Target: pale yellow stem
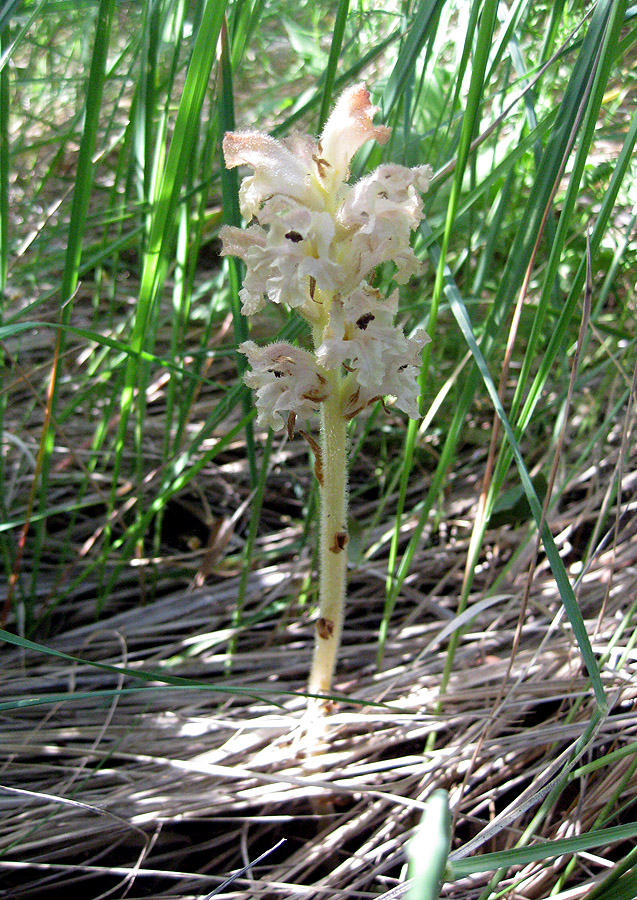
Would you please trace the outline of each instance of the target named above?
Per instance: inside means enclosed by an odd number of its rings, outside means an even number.
[[[321,422],[322,482],[320,490],[320,517],[321,521],[320,554],[319,617],[317,621],[314,657],[308,685],[309,692],[315,694],[329,694],[341,638],[344,610],[346,584],[348,531],[347,526],[347,490],[346,421],[341,412],[341,378],[335,373],[332,395],[322,404]]]

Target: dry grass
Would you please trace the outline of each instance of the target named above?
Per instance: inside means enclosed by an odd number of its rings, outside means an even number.
[[[143,219],[122,183],[107,204],[119,158],[111,143],[130,110],[129,88],[108,92],[104,115],[118,125],[101,147],[82,261],[108,244],[104,267],[87,265],[73,299],[72,325],[91,334],[68,334],[57,374],[58,399],[47,497],[36,496],[11,613],[4,624],[11,635],[22,634],[25,597],[36,647],[3,644],[0,674],[0,899],[49,900],[56,897],[205,899],[220,885],[224,897],[374,898],[404,886],[407,842],[433,789],[447,788],[454,817],[453,848],[478,853],[512,848],[520,839],[540,843],[635,819],[636,759],[637,478],[634,409],[634,240],[595,321],[569,417],[549,522],[577,597],[601,670],[610,709],[577,761],[569,758],[595,712],[594,697],[554,579],[528,521],[487,531],[466,616],[456,615],[493,421],[484,393],[476,392],[436,509],[430,516],[392,616],[382,672],[375,665],[404,444],[404,421],[378,419],[352,464],[349,599],[334,701],[324,734],[311,745],[304,717],[315,611],[313,522],[304,522],[313,483],[306,445],[275,438],[240,624],[235,623],[253,500],[243,430],[168,502],[137,548],[116,543],[152,503],[167,497],[178,478],[168,473],[178,453],[192,451],[192,466],[240,421],[239,403],[200,446],[195,442],[236,382],[232,320],[214,238],[221,216],[216,168],[206,203],[206,225],[187,236],[197,248],[189,318],[176,363],[185,437],[173,446],[176,414],[166,430],[175,259],[170,248],[149,366],[138,449],[127,433],[115,493],[112,544],[102,553],[127,349],[106,349],[90,336],[129,341],[139,301],[145,236],[128,231]],[[60,322],[59,295],[79,136],[53,80],[48,132],[43,115],[14,117],[10,223],[14,244],[6,289],[11,321],[28,330],[7,333],[2,342],[4,506],[12,518],[3,568],[10,573],[37,468],[57,331],[29,324]],[[571,861],[564,857],[510,870],[489,894],[490,875],[476,875],[444,885],[442,897],[483,900],[505,891],[512,900],[583,897],[629,849],[612,844]],[[464,344],[447,308],[440,307],[429,399],[445,384],[450,388],[417,450],[405,504],[399,558],[409,543],[462,388]],[[315,74],[256,21],[255,42],[237,89],[239,126],[260,108],[260,128],[281,125],[280,92],[296,94],[286,83],[254,95],[253,82],[271,83],[260,65],[315,86]],[[521,441],[531,473],[551,471],[552,435],[564,398],[575,333],[566,325],[563,357]],[[495,272],[475,293],[466,282],[476,323],[486,322],[513,234],[505,220],[501,247],[485,259]],[[598,291],[616,247],[629,245],[630,201],[621,197],[593,276]],[[462,254],[489,243],[489,229],[473,235],[474,221],[492,218],[480,199],[449,261],[462,276]],[[548,336],[578,266],[585,229],[578,218]],[[635,109],[627,64],[623,110],[610,129],[613,166]],[[264,341],[286,324],[271,308],[251,333]],[[448,688],[440,692],[450,636],[463,627]],[[184,399],[198,352],[208,353],[189,408]],[[120,4],[128,38],[137,36],[139,6]],[[570,766],[570,775],[551,807],[538,814],[554,780]],[[71,107],[83,115],[83,66],[66,73],[78,92]],[[511,218],[522,218],[529,178],[522,171]],[[432,135],[451,134],[444,109],[432,110]],[[434,147],[441,161],[457,160],[455,137]],[[178,69],[164,105],[177,107],[184,74]],[[529,320],[543,285],[539,272],[526,300]],[[542,101],[550,109],[560,101],[560,80]],[[580,205],[596,212],[604,189],[591,199],[583,192]],[[522,347],[504,393],[508,410]],[[47,521],[42,545],[35,547],[40,511]],[[229,885],[226,879],[272,849]],[[432,272],[419,302],[430,303]],[[37,64],[42,48],[20,50]],[[283,30],[274,9],[266,26]],[[447,200],[431,210],[443,222]],[[530,46],[544,41],[544,22]],[[18,110],[20,87],[10,97]],[[109,596],[100,591],[113,575]]]
[[[297,605],[312,564],[305,554],[296,554],[300,525],[289,518],[285,497],[297,481],[306,490],[305,450],[285,442],[274,455],[255,567],[250,576],[242,629],[232,629],[240,535],[231,536],[203,587],[163,590],[145,605],[131,604],[132,583],[110,598],[107,613],[95,624],[86,585],[57,608],[47,646],[83,660],[76,662],[19,649],[3,651],[3,702],[17,701],[1,715],[3,897],[39,898],[74,888],[83,896],[203,898],[230,874],[284,838],[285,843],[223,892],[227,896],[375,896],[397,885],[405,860],[405,842],[434,786],[448,788],[456,820],[455,847],[495,823],[485,849],[510,848],[531,820],[543,793],[591,716],[594,703],[549,570],[541,561],[534,572],[526,610],[520,622],[521,602],[534,541],[525,541],[526,527],[491,531],[448,692],[441,699],[438,689],[463,568],[480,468],[475,453],[458,462],[454,490],[414,564],[395,612],[383,672],[375,672],[376,641],[384,591],[384,525],[364,537],[378,552],[350,571],[350,597],[337,690],[349,699],[334,704],[321,754],[304,739],[302,697],[312,638],[311,604]],[[604,655],[623,620],[628,629],[602,669],[612,707],[581,762],[591,762],[634,741],[634,654],[630,650],[637,558],[636,530],[632,516],[635,477],[624,459],[623,511],[618,530],[577,581],[577,596],[597,653]],[[536,838],[551,839],[589,830],[632,759],[620,756],[574,779],[538,829]],[[599,488],[587,472],[573,480],[551,522],[564,558],[573,560],[593,527],[617,459],[608,458],[598,471]],[[234,447],[201,488],[210,497],[245,495],[245,478]],[[547,868],[509,874],[523,884],[512,897],[543,897],[568,861],[562,859]],[[88,661],[198,680],[200,689],[144,683],[134,691],[134,679],[90,666]],[[479,897],[487,876],[449,886],[444,896]],[[621,821],[634,801],[636,783],[630,769],[614,822]],[[576,880],[585,883],[605,869],[603,860],[583,857]],[[364,523],[375,505],[354,491],[353,515]],[[178,555],[184,571],[200,568],[203,551]],[[364,455],[356,463],[353,485],[369,481]],[[234,633],[239,636],[230,674],[226,650]],[[520,628],[519,648],[512,658],[516,628]],[[497,594],[487,589],[503,573]],[[425,473],[413,497],[427,486]]]

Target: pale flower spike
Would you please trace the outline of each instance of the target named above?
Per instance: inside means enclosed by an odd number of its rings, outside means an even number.
[[[318,139],[298,133],[280,141],[256,131],[227,133],[222,141],[226,167],[249,166],[255,173],[243,179],[240,191],[240,212],[250,224],[245,230],[228,226],[221,229],[222,254],[239,256],[247,265],[241,296],[243,314],[252,315],[264,308],[266,299],[296,309],[312,328],[314,354],[282,341],[262,348],[247,340],[239,348],[251,365],[244,382],[256,390],[257,419],[262,425],[293,434],[296,421],[321,412],[321,444],[306,435],[317,457],[316,473],[321,485],[320,609],[316,627],[316,645],[308,692],[325,696],[330,690],[342,626],[347,561],[347,422],[371,404],[388,397],[411,418],[418,418],[418,375],[422,350],[430,337],[421,329],[408,338],[394,320],[398,305],[398,291],[386,299],[368,281],[380,264],[394,262],[394,279],[402,285],[421,270],[410,244],[411,233],[424,217],[421,193],[429,189],[430,166],[411,168],[390,164],[383,165],[353,185],[348,184],[350,160],[366,141],[388,142],[391,129],[372,123],[376,111],[363,84],[343,92]]]

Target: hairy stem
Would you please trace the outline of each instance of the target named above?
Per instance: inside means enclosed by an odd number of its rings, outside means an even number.
[[[341,637],[344,609],[347,562],[347,488],[346,421],[341,412],[340,378],[331,395],[322,405],[321,421],[320,500],[321,527],[320,544],[320,609],[316,627],[315,650],[308,686],[309,693],[329,693]]]

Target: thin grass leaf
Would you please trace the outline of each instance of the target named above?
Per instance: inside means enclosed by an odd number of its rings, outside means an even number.
[[[155,683],[159,682],[166,689],[172,686],[181,690],[185,689],[230,694],[242,694],[253,697],[263,695],[292,695],[296,692],[267,688],[249,689],[228,685],[213,685],[198,680],[174,676],[162,671],[146,671],[120,666],[111,665],[88,659],[84,659],[26,639],[0,629],[0,640],[23,649],[59,659],[78,665],[85,666],[115,675],[122,676],[146,683],[149,687],[128,689],[120,687],[108,690],[83,693],[72,691],[62,694],[50,694],[46,696],[12,700],[0,704],[0,710],[14,709],[26,706],[40,705],[44,703],[58,703],[67,700],[79,700],[87,698],[107,697],[119,694],[137,693],[141,690],[152,690]]]
[[[270,469],[270,459],[272,447],[273,433],[270,428],[263,451],[259,477],[252,502],[250,506],[251,511],[247,537],[245,542],[243,554],[243,562],[232,623],[234,628],[238,629],[242,627],[244,609],[249,577],[252,567],[256,538],[262,510],[267,477]],[[232,657],[237,651],[237,640],[234,636],[228,646],[228,654],[227,669],[230,670],[232,666]]]
[[[334,87],[349,9],[349,0],[339,0],[333,29],[327,66],[324,73],[323,88],[317,126],[317,133],[321,134],[333,103],[333,97]]]
[[[445,259],[448,252],[461,194],[464,176],[477,123],[479,111],[485,87],[484,81],[496,18],[497,5],[495,1],[486,3],[479,25],[466,107],[461,124],[457,163],[446,213],[440,260],[436,273],[427,328],[428,334],[434,339],[440,299],[442,295]],[[386,589],[387,593],[384,613],[379,632],[377,664],[381,665],[391,617],[397,595],[396,589],[395,568],[401,522],[409,476],[411,472],[418,425],[415,420],[410,420],[405,443],[403,471],[401,478],[396,519],[396,527],[390,551]],[[421,402],[426,389],[433,342],[425,346],[420,381]]]
[[[386,118],[400,101],[407,83],[412,77],[419,56],[427,41],[433,38],[437,26],[439,14],[446,0],[436,0],[429,2],[422,0],[418,7],[414,16],[411,20],[408,33],[383,93],[382,102],[383,112]]]
[[[533,515],[541,535],[543,545],[551,566],[565,610],[570,622],[584,663],[587,669],[598,706],[602,710],[606,709],[606,697],[597,660],[593,652],[580,610],[562,561],[547,523],[543,520],[542,508],[527,470],[513,430],[509,422],[481,351],[475,339],[466,309],[449,271],[447,270],[445,293],[457,322],[471,351],[493,404],[506,433],[510,448],[516,463],[522,484]]]
[[[199,129],[199,118],[215,57],[215,52],[225,10],[225,0],[217,0],[205,4],[190,60],[170,146],[157,192],[157,201],[153,211],[133,331],[130,342],[135,355],[140,353],[145,343],[147,327],[167,272],[175,227],[175,214],[188,163]],[[112,485],[104,541],[104,558],[108,555],[111,538],[111,521],[116,502],[116,494],[129,418],[133,409],[135,388],[139,377],[137,359],[133,354],[128,360],[120,405],[120,418],[115,443]]]
[[[227,40],[227,30],[224,26],[221,36],[219,118],[222,135],[235,129],[234,101],[231,61]],[[239,286],[243,273],[243,265],[233,257],[225,259],[229,276],[234,332],[237,345],[247,340],[249,335],[248,323],[242,313],[239,295]],[[241,224],[239,204],[239,182],[236,168],[228,169],[222,162],[221,171],[221,182],[224,223],[237,227]],[[244,391],[241,399],[246,423],[246,447],[252,488],[256,487],[258,477],[252,420],[249,416],[252,408],[252,392]],[[247,369],[247,360],[243,355],[237,354],[237,371],[240,378]]]
[[[95,150],[113,13],[115,5],[114,0],[101,0],[97,15],[97,26],[89,76],[87,81],[84,124],[78,157],[77,172],[70,216],[64,266],[60,291],[60,324],[69,325],[73,307],[72,299],[78,283],[78,276],[93,177],[93,157]],[[57,335],[47,399],[47,414],[44,421],[38,458],[40,508],[45,510],[49,489],[50,463],[53,450],[54,436],[50,429],[51,420],[55,420],[57,409],[57,361],[65,349],[63,330],[59,329]],[[31,593],[35,597],[44,533],[42,519],[34,536],[34,551],[31,578]]]
[[[241,65],[245,52],[256,29],[266,6],[266,0],[243,0],[243,2],[233,4],[231,9],[230,30],[230,42],[232,50],[231,61],[231,66],[234,71]]]
[[[407,900],[435,900],[439,897],[444,874],[446,869],[451,840],[451,817],[447,792],[442,790],[433,791],[427,802],[427,808],[409,845],[409,877],[411,882]]]
[[[576,853],[610,845],[614,843],[629,840],[637,835],[637,822],[598,830],[572,838],[560,839],[534,846],[490,853],[464,859],[458,859],[451,852],[449,863],[450,875],[455,878],[479,872],[486,872],[512,865],[521,866],[537,860],[547,860],[571,853]]]

